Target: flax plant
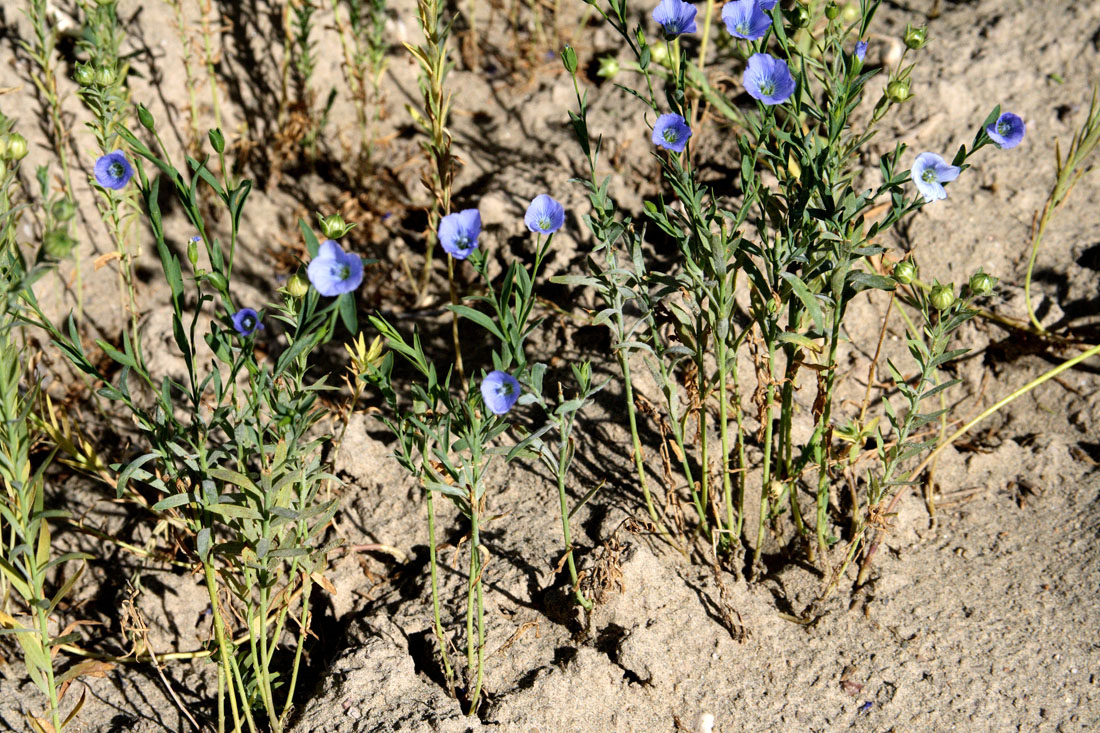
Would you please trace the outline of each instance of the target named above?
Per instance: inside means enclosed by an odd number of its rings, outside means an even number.
[[[21,313],[19,294],[49,270],[54,254],[47,252],[47,243],[58,238],[45,236],[32,266],[28,268],[17,239],[20,220],[29,205],[16,200],[19,163],[26,152],[22,137],[13,131],[11,121],[0,113],[0,484],[4,488],[0,500],[0,633],[12,635],[22,653],[24,665],[33,684],[47,700],[48,712],[44,718],[26,713],[32,731],[60,733],[81,710],[83,696],[62,719],[61,698],[68,683],[80,675],[79,665],[63,675],[54,670],[59,648],[75,639],[69,628],[58,631],[57,607],[68,595],[82,573],[88,554],[71,552],[57,555],[52,544],[51,524],[68,517],[64,510],[48,508],[45,502],[46,474],[53,460],[53,451],[43,460],[31,461],[32,446],[41,438],[33,417],[39,395],[33,375],[26,369],[31,352],[19,340]],[[67,576],[62,574],[72,560],[81,564]],[[47,220],[53,206],[44,198]],[[47,178],[43,167],[40,178]]]
[[[831,569],[827,550],[839,540],[832,529],[835,414],[833,410],[838,358],[847,307],[862,290],[894,290],[898,280],[875,272],[869,261],[886,251],[875,241],[903,218],[946,195],[943,185],[964,171],[972,154],[989,143],[1012,148],[996,135],[1009,117],[997,109],[983,122],[970,146],[962,146],[949,164],[933,152],[918,155],[910,172],[899,168],[908,148],[901,143],[881,158],[877,187],[857,188],[858,156],[887,110],[910,99],[909,77],[914,65],[898,64],[864,128],[856,127],[853,116],[878,69],[864,69],[865,38],[880,2],[863,0],[856,23],[843,23],[835,4],[826,6],[817,25],[801,5],[783,12],[774,2],[730,3],[722,9],[726,27],[738,43],[748,42],[742,84],[756,106],[744,111],[734,198],[721,197],[701,179],[691,148],[691,61],[680,49],[678,36],[695,31],[695,8],[678,0],[664,0],[653,13],[664,40],[652,44],[641,28],[631,29],[626,3],[612,0],[599,11],[634,53],[646,86],[627,90],[657,117],[649,122],[665,192],[645,204],[644,216],[676,245],[676,267],[658,272],[645,263],[645,228],[616,212],[595,174],[594,146],[586,124],[586,97],[577,91],[580,114],[571,113],[575,134],[589,162],[593,214],[586,220],[598,244],[587,275],[573,282],[595,287],[605,302],[595,321],[610,326],[622,369],[638,477],[651,519],[656,523],[635,417],[628,355],[634,353],[652,372],[662,395],[661,429],[678,459],[702,535],[729,553],[739,553],[743,542],[753,550],[752,569],[758,570],[768,528],[787,512],[809,559]],[[813,431],[800,437],[795,429],[795,392],[801,372],[813,374],[817,393],[810,411]],[[863,527],[879,505],[878,488],[893,479],[881,476],[867,487],[870,499],[853,507],[852,527]],[[757,467],[747,463],[748,430],[742,395],[752,395],[761,457]],[[762,493],[754,527],[746,512],[745,476],[758,467]],[[908,49],[919,50],[926,42],[925,30],[909,27],[904,38]],[[752,355],[754,385],[738,372],[738,353]],[[658,48],[668,61],[667,74],[650,71]],[[623,327],[627,302],[638,315],[630,327]],[[575,75],[576,59],[567,48],[565,69]],[[874,221],[867,215],[882,201],[886,214]],[[809,494],[814,508],[805,515],[800,492]],[[738,306],[737,292],[744,292],[747,310]],[[879,463],[892,474],[886,453]]]
[[[317,398],[328,386],[308,377],[313,349],[330,338],[339,318],[347,322],[355,310],[350,291],[325,306],[317,289],[298,290],[269,306],[272,319],[283,324],[286,342],[271,362],[257,355],[256,340],[262,336],[264,313],[238,304],[233,291],[232,266],[239,239],[238,225],[252,184],[247,179],[234,186],[218,181],[202,162],[188,157],[187,175],[170,163],[151,116],[143,110],[141,121],[157,142],[155,153],[123,126],[117,129],[125,148],[138,157],[134,165],[145,211],[172,300],[172,337],[186,368],[185,378],[151,374],[141,345],[124,332],[118,347],[100,339],[95,343],[120,370],[113,378],[87,353],[72,318],[59,327],[45,318],[31,291],[23,291],[30,322],[46,331],[72,364],[104,385],[99,394],[128,411],[148,452],[115,466],[119,497],[133,480],[145,482],[162,496],[150,510],[186,527],[192,561],[200,571],[209,597],[218,669],[218,729],[284,731],[291,711],[304,646],[309,635],[311,591],[324,568],[328,551],[321,536],[337,505],[320,497],[319,488],[334,477],[320,453],[330,438],[315,429],[325,413]],[[162,180],[167,183],[193,231],[184,262],[169,248],[160,206]],[[199,202],[201,186],[209,186],[225,208],[231,225],[227,243],[209,230]],[[303,221],[300,228],[316,261],[326,252]],[[225,170],[224,139],[217,129],[208,137]],[[206,363],[198,352],[200,325],[206,332],[200,337],[213,355]]]
[[[575,365],[576,393],[565,400],[560,385],[557,401],[542,394],[546,365],[529,363],[524,344],[539,322],[533,317],[535,281],[549,250],[553,234],[564,222],[561,206],[546,196],[537,198],[528,211],[527,227],[537,233],[534,262],[530,269],[512,261],[497,283],[489,278],[487,258],[477,247],[481,221],[474,209],[445,217],[439,229],[440,242],[453,261],[468,261],[483,284],[485,292],[448,307],[491,337],[491,371],[481,373],[479,389],[449,368],[441,374],[436,363],[450,363],[429,356],[417,331],[407,338],[385,318],[373,315],[370,321],[384,339],[388,351],[365,376],[380,391],[387,408],[380,418],[396,439],[395,458],[426,490],[433,621],[445,675],[452,689],[459,673],[448,651],[449,643],[443,624],[437,566],[435,493],[451,499],[468,524],[468,551],[465,614],[465,676],[463,691],[470,715],[476,714],[481,696],[485,662],[484,575],[490,556],[481,539],[490,494],[489,465],[496,460],[539,459],[555,474],[570,577],[577,603],[587,609],[591,604],[578,589],[579,577],[573,556],[566,491],[567,476],[575,449],[572,434],[576,414],[601,386],[593,386],[588,364]],[[536,429],[516,428],[517,443],[502,446],[500,439],[511,427],[510,411],[516,404],[541,406],[547,421]],[[417,377],[405,390],[396,389],[393,371],[397,357],[412,368]],[[544,437],[556,428],[559,438],[556,442]]]
[[[128,124],[132,111],[126,81],[130,67],[121,54],[123,34],[120,26],[116,1],[84,4],[83,9],[86,14],[83,35],[78,45],[86,60],[77,66],[76,77],[80,85],[79,96],[94,117],[88,126],[95,138],[96,146],[93,157],[100,158],[113,152],[120,146],[116,129],[119,124]],[[129,314],[131,337],[136,344],[140,340],[139,324],[140,314],[135,290],[132,236],[132,224],[139,207],[132,189],[128,188],[118,191],[99,185],[97,207],[118,255],[119,295],[122,312]]]

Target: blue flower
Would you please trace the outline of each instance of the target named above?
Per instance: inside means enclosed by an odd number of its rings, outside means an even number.
[[[359,256],[351,253],[345,253],[334,240],[326,240],[319,246],[318,255],[308,265],[307,274],[311,283],[322,296],[331,297],[354,291],[363,280],[363,264]]]
[[[759,0],[759,5],[763,11],[768,11],[772,10],[775,6],[779,0]]]
[[[868,45],[867,41],[861,40],[855,44],[854,54],[855,58],[862,62],[864,61]]]
[[[793,94],[796,84],[785,62],[764,53],[755,53],[749,60],[743,76],[743,83],[749,95],[767,105],[779,104],[785,101]]]
[[[99,157],[94,165],[94,176],[97,183],[104,188],[118,190],[124,187],[133,175],[134,171],[124,154],[117,150]]]
[[[264,327],[260,321],[258,312],[251,308],[243,308],[232,315],[232,322],[235,329],[240,335],[245,337],[250,336],[258,330],[262,330]]]
[[[540,194],[533,199],[525,214],[524,220],[527,227],[530,231],[541,234],[551,234],[559,230],[564,225],[564,206],[546,194]]]
[[[764,13],[765,8],[763,3],[758,0],[732,0],[723,7],[722,18],[729,33],[738,38],[752,41],[761,38],[765,33],[772,23],[772,18]],[[770,5],[774,7],[775,1]]]
[[[1018,145],[1023,139],[1026,128],[1025,123],[1019,116],[1012,113],[1002,113],[997,120],[986,128],[987,135],[1002,149],[1009,149]]]
[[[481,218],[478,209],[467,209],[462,211],[445,216],[441,219],[438,230],[438,238],[444,250],[455,259],[465,260],[478,245],[477,240],[481,231]]]
[[[924,152],[917,156],[911,171],[911,178],[927,203],[946,198],[946,193],[943,183],[955,180],[961,172],[961,168],[949,164],[939,155],[929,152]]]
[[[684,151],[688,138],[692,136],[692,131],[682,116],[669,112],[658,117],[653,129],[652,140],[655,145],[678,153]]]
[[[521,389],[518,381],[508,373],[498,370],[494,370],[487,375],[482,382],[480,389],[486,406],[493,414],[502,415],[508,413],[519,397]]]
[[[684,0],[661,0],[652,13],[653,19],[663,27],[666,39],[671,39],[682,34],[696,32],[695,18],[698,10],[692,5]]]

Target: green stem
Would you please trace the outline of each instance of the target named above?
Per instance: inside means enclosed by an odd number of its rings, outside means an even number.
[[[567,563],[575,596],[579,604],[588,611],[592,608],[592,602],[586,598],[579,588],[579,580],[574,561],[570,527],[568,505],[565,484],[565,476],[567,469],[567,463],[568,453],[563,442],[559,455],[559,464],[557,474],[557,481]]]
[[[469,701],[468,715],[475,715],[483,679],[483,661],[484,630],[479,523],[479,502],[476,496],[476,487],[471,487],[469,491],[471,530],[467,607],[467,674],[474,677],[469,683],[473,688]],[[475,607],[477,624],[475,645],[474,625]]]
[[[637,423],[630,367],[625,353],[621,348],[618,352],[618,358],[623,377],[628,420],[631,432],[635,466],[646,507],[650,517],[660,534],[671,540],[667,530],[658,515],[650,492],[646,475],[641,443]]]
[[[217,596],[217,588],[213,565],[203,562],[204,575],[213,616],[216,642],[217,643],[221,666],[229,682],[228,687],[230,706],[234,722],[234,733],[241,730],[241,715],[231,680],[236,679],[246,722],[251,733],[258,733],[248,704],[245,688],[235,663],[230,658],[230,649],[232,642],[227,638]]]
[[[309,631],[311,619],[310,600],[312,581],[308,572],[303,572],[302,607],[302,618],[298,641],[292,668],[290,684],[284,700],[283,710],[279,720],[280,729],[284,726],[291,710],[299,672],[302,653]]]
[[[453,693],[453,671],[449,659],[441,619],[438,585],[437,560],[437,550],[435,530],[435,515],[432,491],[428,490],[426,494],[426,500],[428,517],[430,581],[433,611],[433,628],[439,645],[444,668],[445,678]]]
[[[774,404],[774,385],[769,382],[766,388],[764,425],[765,431],[763,450],[762,475],[762,482],[760,498],[761,503],[758,521],[756,545],[754,549],[752,566],[754,572],[759,562],[764,540],[765,528],[769,506],[769,491],[771,479],[772,446],[773,440],[773,426],[772,411]]]

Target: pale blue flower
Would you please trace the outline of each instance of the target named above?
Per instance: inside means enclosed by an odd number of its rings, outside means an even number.
[[[677,114],[670,113],[659,116],[653,127],[652,140],[655,145],[678,153],[683,151],[692,133],[684,118]]]
[[[860,62],[864,61],[868,45],[867,41],[861,40],[856,43],[854,51],[854,55]]]
[[[533,199],[525,214],[524,220],[527,227],[530,231],[541,234],[551,234],[559,230],[564,225],[564,207],[558,202],[546,194],[540,194]]]
[[[480,389],[486,406],[493,414],[502,415],[510,411],[520,395],[521,389],[518,380],[506,372],[495,370],[487,375],[482,382]]]
[[[722,18],[729,33],[738,38],[753,41],[761,38],[772,24],[772,19],[764,11],[763,3],[758,0],[732,0],[723,7]]]
[[[1025,134],[1026,128],[1024,121],[1017,115],[1007,112],[1000,115],[997,120],[986,128],[987,135],[1002,149],[1009,149],[1018,145],[1022,140]]]
[[[653,18],[663,29],[666,38],[671,39],[683,34],[696,32],[695,18],[698,10],[691,4],[682,0],[661,0],[652,13]]]
[[[465,260],[478,246],[478,240],[481,230],[481,218],[478,209],[467,209],[462,211],[445,216],[441,219],[438,230],[438,239],[445,252],[456,259]]]
[[[307,274],[311,283],[322,296],[331,297],[354,291],[363,280],[363,265],[360,257],[351,253],[345,253],[335,241],[329,239],[321,243],[317,256],[308,265]]]
[[[743,83],[749,95],[767,105],[779,104],[787,100],[794,92],[796,85],[787,65],[784,61],[763,53],[755,53],[749,60],[743,76]]]
[[[939,155],[929,152],[924,152],[917,156],[911,171],[911,178],[927,203],[946,198],[946,191],[942,184],[956,179],[961,172],[961,168],[949,164]]]
[[[133,175],[134,171],[124,154],[117,150],[97,158],[93,171],[96,182],[102,187],[114,190],[118,190],[124,187]]]

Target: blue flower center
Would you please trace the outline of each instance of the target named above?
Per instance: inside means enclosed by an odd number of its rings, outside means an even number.
[[[119,161],[114,161],[108,165],[107,170],[109,175],[113,178],[117,179],[123,177],[125,171],[123,166]]]
[[[246,331],[252,331],[255,326],[255,319],[250,316],[245,316],[241,321],[242,328]]]
[[[346,265],[338,265],[333,266],[332,270],[333,276],[340,281],[346,280],[350,275],[350,267]]]
[[[924,182],[929,183],[934,183],[938,182],[936,171],[932,168],[926,168],[921,174],[921,178]]]
[[[738,33],[744,36],[748,36],[750,33],[750,27],[747,18],[738,23],[735,27]]]
[[[762,96],[768,97],[773,96],[776,90],[776,85],[774,81],[770,79],[768,79],[761,83],[759,90]]]
[[[460,250],[468,248],[469,244],[469,237],[463,235],[455,236],[454,243],[455,248]]]
[[[497,387],[496,391],[497,395],[503,397],[507,397],[511,396],[513,392],[513,388],[511,383],[507,382],[503,382]]]
[[[546,230],[551,228],[552,224],[549,218],[544,216],[538,220],[538,227],[541,229]]]
[[[678,135],[677,131],[670,127],[668,127],[662,132],[662,136],[664,140],[668,143],[673,144],[677,143],[678,139]]]
[[[1006,121],[997,122],[996,129],[1000,135],[1005,136],[1009,134],[1011,130],[1010,124]]]

